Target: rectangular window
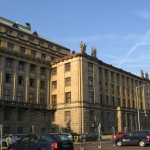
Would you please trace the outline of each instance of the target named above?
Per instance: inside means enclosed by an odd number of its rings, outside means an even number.
[[[67,77],[66,79],[65,77],[65,86],[71,86],[71,77]]]
[[[71,101],[71,92],[66,92],[65,95],[65,103],[70,103]]]
[[[31,64],[30,67],[30,71],[31,73],[35,73],[36,69],[36,65]]]
[[[65,66],[65,71],[70,71],[71,69],[71,64],[70,63],[66,63]]]
[[[41,73],[41,75],[45,75],[46,71],[46,68],[45,67],[41,67],[40,69]]]
[[[4,120],[10,120],[11,118],[11,111],[6,109],[5,111],[4,109]]]
[[[45,104],[45,94],[40,94],[40,104]]]
[[[6,58],[6,62],[5,66],[11,68],[13,64],[13,60],[9,58]]]
[[[23,102],[23,91],[17,91],[17,101],[19,102]]]
[[[29,103],[34,103],[35,101],[35,93],[29,93]]]
[[[18,110],[17,113],[17,121],[23,121],[24,117],[24,114],[22,110]]]
[[[6,30],[6,34],[11,35],[12,35],[13,32],[10,30]]]
[[[57,105],[57,95],[52,95],[52,105],[55,106]]]
[[[36,51],[32,50],[31,51],[31,55],[32,57],[36,57]]]
[[[42,113],[41,116],[41,121],[44,122],[46,121],[46,113]]]
[[[23,62],[19,62],[18,69],[21,71],[25,70],[24,69],[25,63]]]
[[[93,77],[88,77],[88,86],[93,86]]]
[[[14,47],[14,44],[10,43],[8,43],[7,48],[9,51],[13,51]]]
[[[39,45],[42,46],[44,46],[44,42],[40,41],[39,40]]]
[[[9,89],[5,89],[4,92],[4,100],[9,101],[11,100],[11,90]]]
[[[25,47],[20,47],[20,54],[25,55],[26,51]]]
[[[30,78],[29,83],[30,87],[35,87],[35,79]]]
[[[10,83],[11,83],[12,79],[12,75],[8,73],[6,73],[5,76],[5,82]]]
[[[90,91],[89,92],[89,101],[90,103],[94,103],[94,92]]]
[[[19,85],[23,85],[24,84],[24,80],[23,76],[19,76],[18,79],[18,83]]]
[[[108,71],[109,70],[105,69],[105,79],[108,79]]]
[[[57,89],[57,81],[52,81],[52,89]]]
[[[88,63],[88,70],[89,72],[93,72],[93,64],[92,63]]]
[[[64,118],[65,122],[70,122],[71,120],[71,112],[69,111],[65,111],[65,115]]]
[[[45,81],[40,81],[40,89],[45,89]]]
[[[95,121],[95,119],[94,110],[90,110],[90,121]]]
[[[41,54],[41,60],[45,61],[46,59],[46,54]]]
[[[18,34],[18,37],[19,39],[23,39],[24,37],[22,34]]]
[[[108,84],[109,83],[105,82],[105,91],[108,92]]]
[[[52,69],[52,75],[57,75],[57,67],[53,68]]]

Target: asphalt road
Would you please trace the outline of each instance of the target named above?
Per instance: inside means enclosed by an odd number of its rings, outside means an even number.
[[[82,147],[81,146],[81,144],[79,143],[75,143],[74,146],[75,147],[74,150],[81,150],[81,149],[82,148],[82,150],[99,150],[97,149],[108,150],[148,150],[148,149],[150,150],[150,146],[145,147],[135,146],[122,146],[124,147],[113,146],[113,144],[112,140],[103,140],[101,146],[103,147],[99,148],[98,147],[98,141],[88,142],[83,142]]]

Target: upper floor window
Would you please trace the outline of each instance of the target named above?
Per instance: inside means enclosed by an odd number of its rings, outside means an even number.
[[[5,89],[4,92],[4,100],[5,100],[8,101],[6,100],[10,101],[11,99],[11,90],[9,89]]]
[[[35,79],[30,78],[29,82],[30,86],[31,87],[35,87]]]
[[[19,62],[18,70],[19,69],[21,71],[25,70],[24,69],[25,63],[23,62]]]
[[[6,30],[6,34],[12,35],[13,32],[10,30]]]
[[[45,89],[45,81],[42,81],[41,79],[40,83],[40,87],[41,89]]]
[[[109,70],[105,69],[105,78],[108,79],[108,71]]]
[[[10,67],[8,68],[12,67],[13,61],[12,59],[8,58],[6,60],[6,67]]]
[[[55,106],[57,105],[57,95],[55,94],[56,95],[52,95],[52,105]]]
[[[88,84],[89,86],[93,86],[93,77],[88,77]]]
[[[19,102],[23,102],[23,91],[17,91],[17,101]]]
[[[65,77],[65,86],[71,86],[71,77],[67,77],[66,79]]]
[[[18,79],[18,84],[23,85],[24,81],[24,80],[23,76],[19,76]]]
[[[65,92],[65,103],[70,103],[71,101],[71,92]]]
[[[88,70],[89,72],[93,72],[93,64],[92,63],[88,63]]]
[[[89,101],[90,103],[94,103],[94,92],[90,91],[89,92]]]
[[[30,67],[30,71],[31,73],[35,73],[36,69],[36,65],[31,64]]]
[[[48,45],[48,49],[51,49],[53,46],[52,45]]]
[[[52,89],[56,89],[57,87],[57,81],[52,81]]]
[[[53,68],[52,69],[52,75],[56,75],[57,73],[57,67]]]
[[[32,50],[31,51],[31,55],[32,57],[36,57],[36,51]]]
[[[29,93],[29,103],[34,103],[35,101],[35,93]]]
[[[41,71],[41,75],[45,75],[46,71],[46,68],[45,67],[41,67],[40,69]]]
[[[41,58],[44,62],[46,59],[46,54],[41,54]]]
[[[23,39],[24,36],[22,34],[18,34],[18,38],[21,39]]]
[[[65,71],[70,71],[71,70],[71,66],[70,62],[68,63],[66,63],[65,66]]]
[[[5,76],[5,82],[10,83],[11,83],[12,77],[12,75],[8,73],[6,73]]]
[[[34,39],[33,38],[29,38],[29,42],[33,43],[34,41]]]
[[[39,40],[39,45],[42,46],[44,46],[44,42],[40,41]]]
[[[62,50],[59,48],[57,48],[57,51],[60,52]]]
[[[8,43],[7,48],[9,51],[13,51],[14,47],[14,44],[10,43]]]
[[[20,47],[20,54],[26,55],[25,54],[26,50],[25,47]]]
[[[40,94],[40,102],[41,104],[45,104],[45,94]]]

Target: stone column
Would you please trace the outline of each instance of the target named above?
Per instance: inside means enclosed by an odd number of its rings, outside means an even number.
[[[121,107],[117,107],[117,111],[118,125],[118,130],[119,132],[123,130],[122,127],[122,116]]]
[[[47,99],[46,104],[49,105],[50,103],[50,69],[48,68],[46,72],[46,83],[47,81],[46,86],[46,88],[47,92],[46,90],[47,95],[46,96],[46,101]]]
[[[41,67],[37,66],[37,75],[36,80],[37,78],[36,87],[36,103],[39,103],[40,99],[40,68]]]

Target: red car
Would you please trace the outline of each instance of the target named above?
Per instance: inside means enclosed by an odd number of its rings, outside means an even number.
[[[118,133],[114,135],[113,135],[112,139],[115,140],[120,137],[125,136],[123,135],[129,131],[123,131]]]

